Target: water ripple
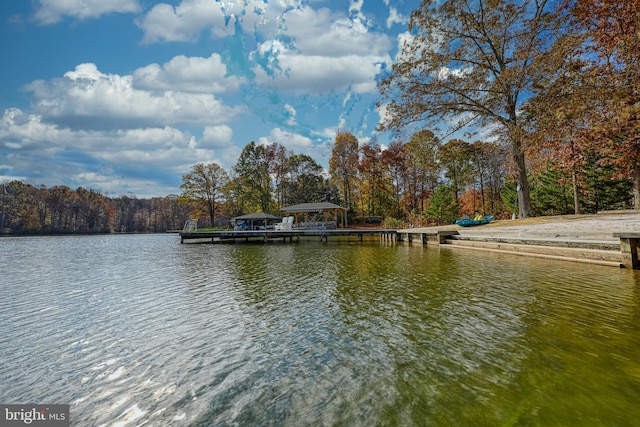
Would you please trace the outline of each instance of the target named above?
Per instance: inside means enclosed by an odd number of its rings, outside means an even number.
[[[250,245],[181,245],[173,235],[0,239],[0,262],[15,271],[0,282],[0,402],[70,402],[73,426],[165,426],[470,425],[524,424],[545,425],[631,425],[640,414],[636,404],[640,396],[640,279],[635,272],[546,261],[487,254],[472,256],[416,246],[347,242]]]

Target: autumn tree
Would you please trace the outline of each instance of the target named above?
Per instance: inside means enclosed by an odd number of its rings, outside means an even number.
[[[553,41],[560,33],[564,16],[553,9],[554,2],[546,0],[447,0],[440,2],[433,0],[423,0],[419,8],[412,13],[409,25],[411,35],[404,44],[401,52],[389,75],[380,81],[379,87],[387,108],[387,118],[379,128],[383,130],[396,130],[411,124],[439,124],[442,119],[455,119],[454,129],[473,124],[480,126],[494,125],[497,133],[509,143],[519,186],[519,216],[524,217],[532,215],[519,109],[527,93],[535,90],[536,83],[550,67],[546,52]]]
[[[329,173],[331,177],[331,182],[338,186],[345,208],[350,212],[353,207],[353,191],[354,183],[357,178],[357,169],[359,161],[359,144],[357,139],[352,133],[341,131],[336,134],[329,163]]]
[[[228,176],[225,170],[216,163],[199,163],[191,167],[191,172],[182,177],[182,183],[180,187],[183,192],[181,197],[192,202],[194,207],[204,212],[208,215],[211,225],[214,225],[219,208],[223,195],[223,190],[228,182]]]
[[[472,151],[471,162],[474,170],[476,183],[480,189],[482,212],[485,214],[489,213],[496,214],[501,200],[500,196],[507,172],[506,166],[508,156],[503,147],[498,144],[477,141],[472,144]]]
[[[597,107],[599,114],[592,123],[594,139],[600,140],[600,153],[610,159],[611,163],[621,166],[626,176],[632,179],[635,209],[640,209],[640,23],[640,0],[611,1],[591,0],[568,0],[564,3],[571,9],[572,15],[588,37],[587,51],[597,58],[593,59],[589,70],[597,79],[597,90],[593,92],[595,96],[592,104]]]
[[[381,157],[383,163],[386,167],[391,187],[391,198],[395,211],[394,216],[399,219],[403,214],[402,201],[405,188],[406,165],[403,144],[399,141],[394,141],[389,144],[387,149],[382,152]]]
[[[236,196],[244,200],[243,204],[247,209],[265,212],[269,212],[274,209],[273,202],[269,162],[267,158],[267,148],[263,145],[259,145],[252,141],[248,145],[244,147],[236,163],[232,169],[235,174],[236,186]]]
[[[309,156],[304,154],[293,154],[288,159],[286,168],[287,173],[282,182],[283,202],[288,205],[324,201],[326,185],[322,166]]]
[[[361,208],[361,214],[364,216],[384,216],[389,210],[393,203],[391,178],[382,156],[382,150],[379,144],[375,141],[371,141],[360,148],[361,155],[358,170],[360,178]]]
[[[60,231],[69,230],[73,221],[73,209],[76,203],[77,203],[75,191],[66,186],[56,186],[49,189],[47,198],[47,202],[50,207],[51,213],[51,231],[55,232]]]
[[[405,165],[405,197],[407,200],[408,210],[413,213],[423,212],[425,208],[424,203],[430,196],[432,191],[436,188],[441,170],[438,160],[438,149],[440,142],[433,132],[428,130],[422,130],[413,134],[408,143],[403,146],[403,150]]]
[[[285,147],[277,143],[273,143],[265,147],[265,152],[269,173],[274,178],[274,184],[277,208],[282,208],[285,204],[284,199],[286,195],[283,189],[283,183],[288,171],[291,153],[287,151]]]
[[[445,176],[449,179],[450,186],[454,193],[456,199],[458,199],[461,193],[469,183],[470,184],[473,180],[472,154],[473,156],[472,146],[467,142],[457,139],[453,139],[439,147],[438,153],[440,162],[445,171]]]
[[[594,146],[595,141],[592,135],[592,118],[599,114],[592,100],[594,96],[593,74],[585,73],[585,64],[581,59],[575,58],[566,63],[557,75],[538,83],[546,89],[528,100],[524,108],[531,130],[526,137],[529,142],[529,148],[542,167],[553,167],[561,170],[561,177],[565,172],[570,176],[573,195],[574,214],[579,214],[581,210],[580,203],[580,192],[584,185],[584,177],[581,171],[585,167],[586,155]]]

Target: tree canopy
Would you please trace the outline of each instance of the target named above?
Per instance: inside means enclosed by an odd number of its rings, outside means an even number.
[[[181,188],[183,190],[182,199],[193,203],[193,207],[206,213],[209,217],[211,224],[214,225],[219,205],[223,200],[223,191],[229,180],[228,176],[225,170],[216,163],[207,164],[199,163],[191,167],[191,172],[183,176]]]
[[[396,131],[412,124],[435,126],[444,119],[450,120],[454,129],[474,123],[480,126],[493,125],[497,133],[510,145],[519,187],[519,213],[522,218],[532,214],[524,150],[522,142],[523,127],[519,115],[519,110],[528,93],[533,92],[537,82],[552,69],[549,52],[554,40],[560,36],[564,15],[552,8],[553,3],[546,0],[447,0],[441,3],[433,0],[424,0],[412,14],[409,27],[412,36],[405,41],[398,59],[388,76],[380,81],[379,88],[387,107],[387,116],[379,129]]]

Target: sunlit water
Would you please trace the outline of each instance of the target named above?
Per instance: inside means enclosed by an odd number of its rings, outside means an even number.
[[[0,238],[0,403],[70,403],[73,426],[487,426],[534,425],[547,426],[638,425],[640,418],[640,274],[628,270],[446,249],[370,242],[317,242],[220,245],[180,244],[177,235]]]

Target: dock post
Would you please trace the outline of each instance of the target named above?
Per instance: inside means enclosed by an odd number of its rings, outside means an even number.
[[[456,231],[439,230],[437,233],[438,244],[442,245],[447,243],[447,239],[451,238],[451,236],[454,236],[460,234]]]
[[[620,238],[620,247],[622,259],[622,265],[627,268],[636,269],[640,269],[640,262],[638,252],[640,237],[640,233],[614,233],[612,236]]]

